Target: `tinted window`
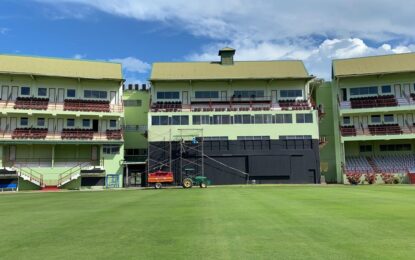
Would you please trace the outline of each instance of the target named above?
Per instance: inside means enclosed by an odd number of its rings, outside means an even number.
[[[21,87],[21,95],[30,95],[30,87]]]
[[[76,90],[74,89],[67,89],[67,97],[70,98],[75,98],[76,96]]]
[[[38,96],[44,97],[42,96],[47,96],[47,89],[45,88],[38,88]]]

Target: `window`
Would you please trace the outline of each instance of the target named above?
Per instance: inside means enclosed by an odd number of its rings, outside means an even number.
[[[189,117],[187,116],[172,116],[171,119],[171,125],[188,125],[189,123]]]
[[[361,153],[366,152],[372,152],[372,145],[360,145],[359,149]]]
[[[280,136],[279,139],[284,140],[311,140],[312,138],[312,136],[310,135],[289,135],[285,136]]]
[[[384,152],[391,151],[411,151],[411,144],[389,144],[387,145],[380,145],[380,151]]]
[[[157,99],[179,99],[180,97],[180,93],[178,92],[173,92],[169,91],[171,92],[157,92]]]
[[[85,127],[90,127],[90,119],[83,119],[82,122],[82,126]]]
[[[197,115],[192,117],[193,125],[197,125],[210,124],[210,116],[206,115]]]
[[[227,115],[214,115],[212,118],[212,122],[210,123],[215,124],[231,124],[231,116]]]
[[[21,87],[20,91],[21,90],[20,94],[26,96],[30,95],[30,87]]]
[[[117,120],[111,120],[109,121],[110,125],[110,128],[116,128],[117,126]]]
[[[228,137],[226,136],[213,136],[208,137],[203,137],[203,140],[206,141],[227,141],[228,139]]]
[[[101,99],[107,99],[107,91],[90,90],[84,90],[84,98]]]
[[[242,90],[244,91],[236,90],[238,91],[234,91],[234,96],[237,98],[253,98],[260,97],[260,98],[264,97],[264,93],[266,93],[262,90],[246,90],[248,91]]]
[[[312,115],[313,114],[297,114],[296,117],[296,122],[299,123],[311,123],[313,122]]]
[[[384,115],[384,122],[387,123],[392,123],[396,120],[394,120],[394,115],[392,114],[387,114],[389,115]]]
[[[350,117],[343,117],[343,124],[346,125],[350,125],[351,124],[351,120]]]
[[[251,115],[235,115],[234,118],[234,123],[237,124],[251,124]]]
[[[279,124],[280,123],[292,123],[292,115],[290,114],[279,114],[275,115],[275,123]]]
[[[168,116],[152,116],[152,125],[169,125],[169,120]]]
[[[372,115],[371,118],[371,123],[381,123],[381,119],[380,115]]]
[[[270,140],[270,136],[237,136],[237,140]]]
[[[301,97],[303,96],[302,92],[303,91],[298,89],[295,89],[291,90],[280,90],[280,97],[283,98],[294,98]]]
[[[195,98],[198,99],[215,99],[219,98],[219,92],[217,91],[195,91]]]
[[[257,124],[268,124],[272,123],[272,115],[262,114],[258,114],[254,115],[254,123]]]
[[[67,119],[67,123],[66,121],[67,125],[67,127],[74,127],[75,125],[75,119]]]
[[[124,102],[124,106],[127,107],[133,107],[142,106],[142,100],[125,100]]]
[[[75,98],[76,96],[76,90],[74,89],[67,89],[67,93],[66,97],[69,98]]]
[[[350,88],[350,94],[351,96],[362,95],[369,95],[378,94],[378,87],[376,86],[372,86],[370,87],[366,87]]]
[[[119,154],[120,148],[120,146],[118,145],[103,145],[103,153],[106,154]]]
[[[28,118],[26,117],[22,118],[20,118],[20,126],[28,126]]]
[[[38,88],[38,95],[39,97],[43,97],[47,96],[47,88]]]
[[[37,121],[37,126],[43,126],[41,127],[45,126],[45,118],[38,118]]]
[[[391,93],[392,92],[391,87],[390,85],[385,85],[381,87],[382,93]]]

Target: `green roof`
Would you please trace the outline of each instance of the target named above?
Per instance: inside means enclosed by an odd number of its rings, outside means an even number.
[[[408,53],[404,54],[397,54],[378,56],[365,57],[359,58],[343,59],[333,60],[333,76],[336,77],[359,76],[367,75],[386,74],[394,73],[411,72],[415,72],[415,53]]]
[[[46,58],[42,57],[7,55],[0,55],[0,74],[32,75],[37,76],[63,77],[72,78],[98,79],[117,80],[122,80],[122,69],[121,64],[117,63],[93,61],[89,61],[73,59]]]
[[[167,80],[219,80],[242,79],[310,79],[314,77],[309,75],[302,61],[291,60],[287,61],[238,61],[231,65],[221,65],[220,62],[177,62],[153,63],[150,81]]]

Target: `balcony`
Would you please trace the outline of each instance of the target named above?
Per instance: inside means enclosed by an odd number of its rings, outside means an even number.
[[[397,124],[387,124],[371,125],[363,126],[363,124],[358,125],[354,126],[340,126],[340,130],[341,138],[342,142],[347,141],[352,141],[387,140],[410,139],[415,139],[415,134],[414,126],[410,125],[407,123],[403,125]]]
[[[91,129],[62,129],[62,131],[49,131],[45,128],[17,128],[12,131],[4,131],[0,132],[0,140],[7,141],[7,140],[14,141],[69,141],[123,141],[123,133],[121,129],[113,130],[108,130],[104,132],[95,132]]]
[[[96,159],[95,161],[87,158],[18,158],[15,160],[8,160],[3,162],[3,167],[26,168],[35,168],[40,167],[49,168],[53,167],[60,168],[68,168],[75,167],[80,165],[89,166],[99,166],[100,162]]]
[[[114,113],[122,113],[124,109],[123,105],[111,104],[107,101],[85,100],[66,100],[62,103],[63,102],[50,102],[48,98],[28,98],[18,97],[15,101],[9,100],[0,100],[0,109],[5,110],[9,109],[13,110],[13,109],[17,110],[20,109],[24,110],[59,111],[68,111],[91,112]]]
[[[179,112],[183,111],[190,112],[209,112],[216,111],[214,112],[237,111],[258,111],[281,110],[311,110],[313,107],[308,100],[281,100],[277,103],[273,103],[271,97],[251,97],[247,98],[239,97],[232,97],[230,98],[204,99],[197,98],[199,99],[193,98],[190,100],[190,104],[184,104],[180,101],[162,102],[159,101],[151,105],[151,112]]]
[[[402,97],[396,97],[392,95],[378,96],[367,97],[355,98],[351,98],[350,101],[340,101],[338,98],[338,102],[340,110],[340,114],[346,114],[368,112],[378,112],[380,107],[384,111],[404,111],[410,109],[412,109],[415,104],[415,100],[408,95],[404,93]]]

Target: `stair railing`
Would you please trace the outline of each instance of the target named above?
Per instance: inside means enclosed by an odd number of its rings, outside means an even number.
[[[71,180],[73,176],[81,172],[82,169],[87,166],[90,166],[90,162],[83,162],[59,174],[58,184],[57,185],[58,187],[62,185],[66,181]]]
[[[18,171],[19,177],[24,177],[28,178],[30,182],[35,183],[32,181],[34,181],[38,182],[40,187],[44,187],[44,181],[43,174],[40,173],[30,168],[29,167],[30,171],[25,170],[25,169],[20,167]],[[35,173],[39,176],[37,176],[32,173]]]

